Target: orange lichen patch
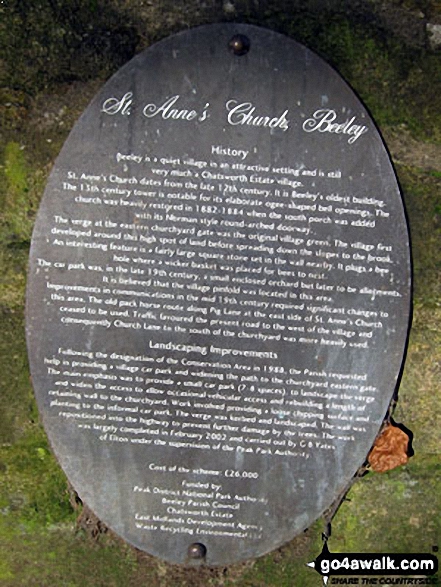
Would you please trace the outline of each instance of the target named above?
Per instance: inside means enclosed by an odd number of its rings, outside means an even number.
[[[389,424],[377,439],[371,451],[368,456],[368,461],[372,469],[376,472],[385,472],[395,468],[408,462],[408,455],[407,453],[409,441],[408,435],[398,427]]]

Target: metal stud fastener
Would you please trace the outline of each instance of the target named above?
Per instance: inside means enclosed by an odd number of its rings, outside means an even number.
[[[246,54],[250,49],[250,41],[248,37],[244,35],[240,34],[235,34],[230,40],[228,46],[233,53],[238,56],[242,56]]]

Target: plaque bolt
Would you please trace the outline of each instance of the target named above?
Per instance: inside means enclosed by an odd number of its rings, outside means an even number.
[[[229,48],[235,55],[240,56],[244,55],[249,52],[250,46],[250,40],[246,35],[238,34],[233,36],[229,42]]]
[[[189,558],[194,559],[201,559],[205,557],[206,555],[207,550],[205,546],[203,544],[199,543],[194,543],[189,546],[188,551]]]

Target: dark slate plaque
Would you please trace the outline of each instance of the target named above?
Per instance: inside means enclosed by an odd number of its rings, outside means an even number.
[[[202,555],[207,565],[225,565],[269,552],[305,529],[332,503],[365,459],[385,415],[400,372],[408,328],[410,299],[409,245],[403,205],[389,157],[372,120],[359,100],[334,70],[306,48],[278,34],[247,25],[222,24],[202,27],[168,38],[136,57],[105,85],[76,124],[54,167],[41,206],[32,243],[27,306],[27,327],[32,376],[42,417],[55,453],[79,495],[103,521],[133,545],[174,563],[187,563]]]

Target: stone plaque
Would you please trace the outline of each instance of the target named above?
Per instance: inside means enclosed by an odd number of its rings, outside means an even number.
[[[336,72],[308,49],[276,33],[244,24],[207,25],[166,39],[134,58],[103,87],[75,126],[54,166],[41,206],[32,243],[27,304],[27,327],[32,376],[41,414],[54,451],[78,494],[107,525],[136,547],[174,563],[229,564],[266,553],[303,531],[332,503],[364,461],[384,417],[400,373],[409,322],[410,292],[409,242],[403,205],[387,151],[366,109]]]

